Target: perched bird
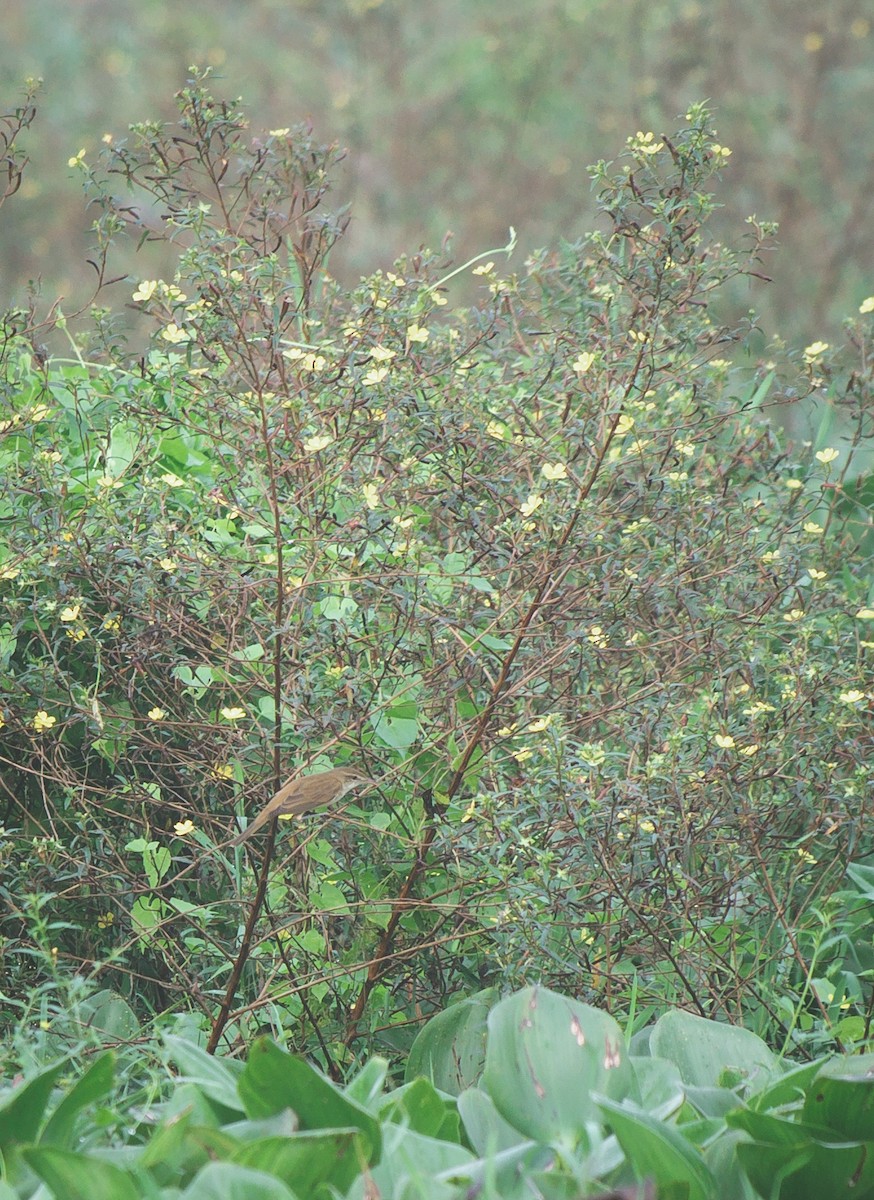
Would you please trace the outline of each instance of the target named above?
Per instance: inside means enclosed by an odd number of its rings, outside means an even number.
[[[280,816],[300,814],[338,800],[351,789],[361,784],[370,783],[370,778],[357,768],[341,767],[305,776],[295,777],[280,788],[250,824],[227,845],[234,846],[249,838],[271,820]]]

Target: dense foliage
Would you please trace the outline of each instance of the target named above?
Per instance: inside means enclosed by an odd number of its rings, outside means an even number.
[[[96,218],[93,262],[109,296],[119,238],[165,239],[178,258],[175,276],[125,284],[137,326],[107,305],[76,320],[23,305],[4,314],[0,342],[0,787],[4,915],[1,990],[7,1066],[42,1082],[19,1141],[35,1141],[61,1066],[38,1072],[91,1028],[140,1039],[154,1022],[180,1040],[230,1052],[265,1028],[338,1080],[383,1077],[367,1055],[404,1059],[423,1020],[462,995],[542,981],[621,1019],[629,1036],[671,1006],[739,1025],[793,1056],[864,1048],[872,1015],[870,664],[872,618],[870,427],[872,298],[848,325],[845,350],[810,344],[799,371],[780,359],[743,360],[746,330],[715,324],[711,303],[731,280],[757,275],[770,228],[752,220],[737,251],[710,237],[711,182],[726,159],[704,106],[693,106],[672,138],[638,132],[617,161],[592,167],[601,231],[504,269],[514,241],[459,268],[425,249],[345,290],[331,279],[326,261],[348,218],[327,206],[338,153],[301,128],[252,136],[237,105],[217,100],[199,76],[179,96],[179,124],[142,123],[81,170]],[[348,764],[366,769],[375,785],[361,796],[233,849],[223,843],[291,772]],[[427,1134],[481,1156],[526,1137],[555,1149],[554,1129],[533,1130],[497,1101],[498,1117],[476,1137],[442,1096],[418,1087]],[[584,1119],[610,1129],[638,1173],[662,1177],[631,1155],[645,1100],[640,1079]],[[212,1129],[277,1113],[226,1099],[238,1070],[216,1066],[215,1093],[190,1100]],[[809,395],[823,412],[816,443],[791,447],[774,432],[771,410]],[[17,137],[34,115],[28,106],[4,123],[10,197],[23,167]],[[624,1178],[616,1145],[598,1167],[567,1166],[568,1196],[586,1179]],[[479,284],[482,300],[464,312],[446,304],[446,286],[461,271]],[[649,1126],[696,1175],[691,1195],[712,1195],[694,1150]],[[112,1086],[108,1059],[90,1073],[71,1114]],[[66,1169],[54,1150],[22,1153],[36,1174]],[[362,1147],[344,1134],[345,1187],[362,1170]],[[187,1116],[170,1138],[190,1175]],[[664,1116],[696,1102],[669,1087]],[[256,1042],[256,1064],[281,1053]]]
[[[52,1196],[208,1200],[235,1195],[276,1199],[386,1196],[400,1200],[600,1196],[602,1200],[642,1200],[680,1196],[696,1200],[850,1196],[864,1200],[874,1195],[871,1055],[820,1060],[787,1069],[755,1034],[674,1009],[628,1043],[616,1021],[601,1011],[541,988],[529,988],[499,1001],[486,992],[450,1008],[424,1028],[411,1053],[404,1085],[390,1087],[385,1059],[370,1058],[342,1089],[264,1037],[253,1044],[246,1063],[214,1060],[182,1037],[167,1037],[148,1076],[128,1051],[104,1050],[74,1082],[74,1058],[40,1071],[0,1102],[0,1141],[6,1165],[3,1197],[28,1197],[40,1181]],[[102,1011],[102,1033],[111,1038],[121,1014]]]

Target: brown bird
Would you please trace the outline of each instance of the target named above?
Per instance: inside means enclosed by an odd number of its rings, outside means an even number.
[[[271,820],[282,815],[296,815],[338,800],[353,787],[372,781],[358,768],[342,767],[293,778],[277,791],[248,827],[227,844],[232,847],[249,838]]]

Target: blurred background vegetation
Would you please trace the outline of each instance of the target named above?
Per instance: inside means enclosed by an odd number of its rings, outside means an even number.
[[[123,135],[128,122],[175,117],[173,97],[193,63],[215,67],[217,93],[243,97],[255,127],[275,128],[311,118],[317,137],[349,147],[338,203],[351,203],[354,221],[330,265],[346,283],[423,244],[437,248],[450,231],[456,260],[506,242],[508,225],[516,226],[521,252],[582,233],[595,221],[587,165],[616,153],[637,129],[666,132],[694,100],[710,98],[722,142],[734,152],[720,192],[726,232],[751,214],[780,223],[779,249],[764,267],[774,284],[734,294],[738,316],[755,306],[766,330],[794,346],[831,336],[872,290],[870,247],[874,245],[874,157],[870,152],[870,115],[874,106],[874,0],[709,0],[316,0],[215,0],[204,6],[158,0],[35,0],[6,7],[0,53],[5,108],[13,107],[28,75],[45,79],[40,115],[26,142],[32,164],[23,184],[25,202],[8,206],[0,230],[0,301],[20,298],[28,280],[39,279],[47,302],[63,295],[65,311],[89,297],[89,219],[83,212],[80,180],[67,163],[83,147],[90,162],[106,134]]]

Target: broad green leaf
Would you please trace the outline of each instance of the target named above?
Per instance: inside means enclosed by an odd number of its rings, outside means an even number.
[[[34,1142],[43,1123],[49,1097],[56,1080],[68,1066],[65,1060],[47,1069],[32,1079],[14,1088],[0,1105],[0,1150],[6,1151],[15,1144]]]
[[[811,1084],[807,1093],[802,1114],[806,1121],[835,1131],[838,1140],[874,1140],[874,1053],[857,1056],[845,1056],[828,1062]]]
[[[713,1021],[676,1009],[667,1012],[658,1020],[650,1035],[651,1053],[677,1064],[683,1083],[701,1086],[721,1087],[726,1071],[733,1075],[739,1073],[759,1088],[764,1087],[780,1070],[779,1061],[760,1038],[743,1028]]]
[[[369,1171],[368,1178],[355,1185],[352,1195],[389,1197],[418,1196],[432,1200],[444,1194],[442,1189],[434,1189],[432,1183],[435,1176],[442,1172],[461,1173],[475,1161],[471,1153],[458,1144],[428,1137],[390,1122],[384,1129],[385,1147],[381,1162]],[[361,1186],[366,1183],[366,1192]]]
[[[464,1090],[458,1097],[458,1109],[469,1141],[480,1156],[492,1155],[523,1144],[535,1145],[530,1139],[522,1138],[518,1130],[503,1119],[486,1092],[479,1088],[474,1087]]]
[[[622,1033],[614,1019],[600,1010],[539,987],[529,987],[501,1001],[489,1014],[486,1063],[481,1086],[487,1091],[501,1115],[524,1134],[536,1140],[572,1151],[581,1143],[588,1145],[588,1126],[603,1123],[594,1093],[622,1099],[635,1084]]]
[[[181,1200],[298,1200],[296,1193],[280,1180],[264,1172],[228,1162],[213,1162],[204,1167],[181,1194]]]
[[[354,1102],[325,1077],[306,1062],[283,1051],[267,1038],[260,1038],[254,1044],[239,1082],[239,1093],[250,1117],[269,1116],[288,1107],[296,1114],[303,1130],[358,1128],[364,1136],[367,1159],[370,1163],[378,1161],[381,1150],[382,1140],[379,1122],[362,1106]]]
[[[444,1140],[457,1140],[458,1116],[456,1108],[440,1095],[428,1080],[420,1077],[396,1089],[386,1097],[379,1110],[379,1119],[405,1125],[416,1132]]]
[[[386,1059],[376,1056],[369,1059],[361,1069],[346,1086],[345,1093],[351,1100],[369,1109],[381,1097],[388,1073],[389,1064]]]
[[[372,720],[375,736],[385,744],[395,749],[403,749],[412,745],[418,737],[420,730],[417,705],[411,702],[391,706]]]
[[[198,1086],[209,1099],[234,1112],[240,1113],[244,1107],[238,1092],[238,1081],[245,1070],[241,1063],[211,1055],[186,1038],[168,1034],[163,1038],[170,1060],[174,1063],[187,1081]]]
[[[93,1061],[56,1107],[40,1138],[40,1144],[70,1148],[75,1118],[81,1110],[108,1094],[113,1085],[115,1074],[115,1054],[111,1051],[106,1051]]]
[[[357,1127],[297,1132],[285,1137],[273,1137],[261,1139],[239,1149],[234,1155],[233,1161],[240,1165],[263,1171],[281,1180],[303,1197],[309,1197],[320,1185],[329,1184],[343,1195],[360,1172],[362,1164],[367,1160],[367,1140]]]
[[[678,1128],[660,1120],[628,1103],[623,1104],[602,1098],[600,1105],[638,1179],[652,1178],[656,1182],[659,1195],[682,1195],[691,1200],[708,1200],[717,1196],[716,1182],[697,1148],[686,1139]]]
[[[31,1147],[22,1151],[22,1156],[31,1168],[46,1184],[54,1196],[66,1200],[138,1200],[141,1194],[131,1175],[120,1167],[90,1155],[55,1148]]]
[[[419,1076],[426,1077],[437,1089],[454,1096],[478,1081],[484,1067],[488,1012],[499,996],[497,990],[492,987],[460,1002],[431,1018],[417,1036],[410,1050],[405,1071],[405,1078],[408,1082]]]
[[[753,1184],[762,1195],[787,1200],[869,1200],[874,1194],[874,1140],[861,1143],[825,1144],[817,1140],[807,1138],[792,1145],[780,1145],[744,1142],[737,1145],[738,1157]]]

